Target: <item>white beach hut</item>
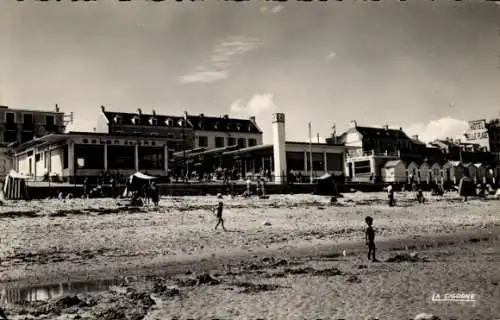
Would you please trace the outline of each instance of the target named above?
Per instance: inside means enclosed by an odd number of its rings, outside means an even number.
[[[430,171],[432,175],[432,181],[436,183],[440,183],[442,180],[442,170],[441,166],[438,162],[434,162],[430,168]]]
[[[383,182],[400,183],[405,183],[407,179],[406,174],[406,167],[405,163],[401,160],[390,160],[385,163],[381,169],[382,180]]]
[[[419,169],[420,173],[420,181],[429,184],[432,180],[432,173],[430,169],[431,165],[426,161],[425,161],[420,165]]]

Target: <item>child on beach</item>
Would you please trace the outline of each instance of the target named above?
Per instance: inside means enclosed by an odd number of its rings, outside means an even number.
[[[375,253],[376,249],[375,244],[375,232],[372,226],[373,222],[373,218],[369,216],[365,217],[365,221],[368,226],[366,230],[365,238],[366,240],[366,244],[368,247],[368,259],[373,258],[371,259],[374,263],[375,262],[379,261],[375,258]]]
[[[216,224],[215,228],[216,230],[220,223],[221,226],[222,225],[223,230],[226,231],[224,224],[224,221],[222,217],[223,207],[223,201],[219,202],[217,207],[216,210],[216,216],[218,220],[217,224]]]

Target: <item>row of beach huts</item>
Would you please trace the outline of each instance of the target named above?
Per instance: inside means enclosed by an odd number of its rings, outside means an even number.
[[[415,160],[408,163],[402,160],[388,160],[381,168],[380,172],[382,181],[388,183],[408,184],[417,183],[428,183],[426,184],[437,183],[450,182],[457,185],[461,178],[465,176],[469,177],[478,183],[492,183],[496,185],[500,170],[499,166],[492,167],[481,163],[463,163],[460,161],[449,161],[442,163],[425,161],[419,165]]]

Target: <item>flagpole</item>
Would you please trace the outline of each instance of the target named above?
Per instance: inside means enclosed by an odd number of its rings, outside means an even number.
[[[313,169],[312,150],[312,130],[311,123],[310,121],[308,125],[309,127],[309,154],[310,160],[309,158],[310,176],[310,182],[312,185],[313,181]]]

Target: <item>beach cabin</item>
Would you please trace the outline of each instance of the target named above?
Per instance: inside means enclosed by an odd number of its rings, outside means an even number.
[[[477,180],[480,182],[486,183],[488,174],[488,168],[484,165],[481,163],[475,163],[474,166],[475,166],[477,171]]]
[[[430,163],[426,161],[421,164],[419,169],[420,175],[420,180],[421,182],[429,184],[432,180],[432,173],[430,169],[431,168],[431,164],[428,164]]]
[[[416,162],[412,161],[412,162],[408,164],[406,171],[407,173],[408,183],[411,184],[414,182],[416,183],[420,183],[420,175],[419,166]]]
[[[381,171],[382,181],[389,183],[405,183],[407,179],[406,174],[406,167],[405,163],[401,160],[389,160],[382,166]]]
[[[477,171],[478,171],[476,166],[472,163],[467,163],[463,164],[465,171],[465,173],[467,173],[469,177],[475,181],[477,181]]]
[[[430,168],[431,175],[432,179],[432,182],[436,183],[440,183],[442,180],[442,173],[441,166],[438,162],[434,162]]]
[[[464,177],[465,173],[465,169],[463,165],[460,161],[449,161],[444,164],[442,168],[444,180],[450,182],[454,184],[458,184],[458,183],[462,177]]]

